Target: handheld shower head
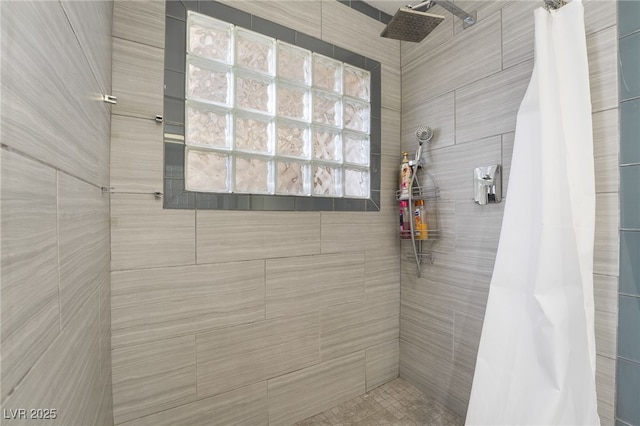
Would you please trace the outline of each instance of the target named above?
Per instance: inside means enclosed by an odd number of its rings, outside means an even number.
[[[420,167],[424,165],[424,161],[422,159],[423,144],[430,141],[433,136],[433,131],[430,127],[426,126],[421,126],[415,132],[417,140],[419,145],[416,151],[414,161],[411,163],[416,164]]]
[[[420,126],[416,131],[416,136],[420,145],[421,145],[425,142],[429,142],[433,136],[433,131],[430,127],[426,126]]]

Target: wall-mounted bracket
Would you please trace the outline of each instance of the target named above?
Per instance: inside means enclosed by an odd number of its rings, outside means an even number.
[[[103,94],[102,96],[102,100],[107,103],[113,104],[117,104],[117,98],[116,96]]]

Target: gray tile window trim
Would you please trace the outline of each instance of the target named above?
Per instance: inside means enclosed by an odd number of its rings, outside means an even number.
[[[275,23],[214,1],[183,1],[178,4],[167,5],[165,48],[165,84],[164,111],[165,133],[184,136],[184,82],[186,47],[186,10],[191,10],[288,42],[371,72],[370,191],[370,199],[334,198],[269,195],[205,193],[187,191],[184,187],[184,144],[165,142],[164,207],[182,209],[249,210],[264,211],[380,211],[381,107],[381,67],[379,62]],[[359,10],[363,6],[359,5],[353,8]],[[357,1],[350,1],[350,8]],[[186,9],[183,16],[181,5]]]
[[[186,20],[186,8],[182,1],[175,0],[166,0],[166,15],[182,20]]]
[[[184,179],[184,166],[185,162],[184,155],[184,144],[176,143],[164,142],[164,162],[165,166],[164,171],[164,177],[172,179]]]
[[[168,69],[179,72],[185,72],[186,50],[186,22],[182,20],[177,19],[167,16],[165,30],[165,69]]]
[[[387,24],[391,20],[392,16],[372,6],[361,0],[337,0],[341,3],[351,8],[368,16],[377,21]]]
[[[286,27],[252,15],[251,29],[256,32],[269,36],[290,44],[295,44],[296,31]]]
[[[371,175],[375,174],[379,175],[381,167],[381,154],[371,154],[370,161],[371,161],[370,166]],[[375,181],[373,179],[370,183],[370,191],[380,191],[380,181],[379,179]]]
[[[174,135],[184,136],[184,126],[179,124],[174,124],[166,123],[165,121],[165,127],[164,125],[165,132],[169,134]]]
[[[199,12],[206,15],[225,21],[244,28],[251,29],[251,23],[252,15],[248,13],[214,1],[198,1]]]
[[[638,363],[618,357],[617,366],[617,404],[616,417],[621,420],[631,425],[640,425],[640,404],[638,404],[638,391],[640,388],[640,363]]]
[[[640,327],[637,326],[640,324],[640,297],[619,295],[619,321],[618,332],[619,336],[618,349],[618,356],[625,359],[640,363]]]
[[[165,69],[164,82],[164,94],[167,96],[179,99],[184,99],[185,95],[185,73],[178,72],[167,69]]]
[[[184,126],[185,103],[183,99],[178,99],[166,96],[165,95],[164,102],[164,117],[165,123],[172,125],[179,125]],[[165,131],[167,130],[165,126]]]

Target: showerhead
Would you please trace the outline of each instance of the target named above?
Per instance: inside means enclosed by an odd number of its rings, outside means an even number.
[[[437,15],[419,11],[406,7],[399,9],[385,28],[380,35],[384,37],[405,41],[420,42],[444,20],[444,16]]]
[[[425,142],[429,142],[433,136],[433,132],[431,128],[427,126],[420,126],[416,131],[416,136],[418,140],[418,147],[416,151],[414,161],[410,162],[411,165],[418,165],[418,167],[422,167],[426,162],[422,159],[423,145]]]
[[[420,126],[416,131],[416,136],[420,145],[421,145],[425,142],[429,142],[433,136],[433,131],[430,127],[426,126]]]

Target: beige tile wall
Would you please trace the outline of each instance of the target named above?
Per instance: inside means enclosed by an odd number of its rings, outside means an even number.
[[[471,202],[470,174],[473,167],[499,162],[504,165],[503,189],[507,190],[517,109],[527,87],[533,64],[533,9],[541,6],[541,1],[519,1],[463,2],[462,7],[478,10],[478,24],[464,31],[456,18],[451,25],[447,19],[421,44],[402,42],[401,47],[402,79],[402,148],[415,150],[414,130],[421,125],[434,126],[434,136],[427,158],[441,188],[441,199],[438,205],[443,236],[436,246],[435,264],[422,267],[422,278],[416,278],[414,263],[401,259],[400,375],[461,414],[465,414],[469,395],[490,279],[498,241],[504,203],[478,207]],[[616,170],[618,153],[618,95],[615,3],[606,1],[584,1],[592,97],[597,200],[595,253],[594,257],[598,396],[602,424],[613,425],[616,340],[618,253],[618,174]]]
[[[113,424],[112,409],[110,327],[110,272],[109,196],[100,189],[109,185],[110,107],[98,97],[111,91],[111,45],[112,3],[106,2],[65,2],[18,2],[1,4],[2,51],[1,146],[1,272],[0,287],[1,343],[0,397],[3,410],[37,408],[57,410],[55,421],[35,420],[59,425]],[[24,420],[12,420],[11,424],[25,424]]]
[[[115,422],[119,424],[196,424],[203,421],[225,424],[288,424],[323,410],[398,376],[400,271],[396,210],[393,202],[397,176],[397,155],[400,145],[400,42],[376,37],[384,26],[333,0],[269,2],[228,0],[224,3],[364,55],[382,62],[382,211],[378,213],[326,212],[269,212],[164,210],[151,193],[162,187],[162,128],[152,120],[162,109],[164,1],[114,2],[113,61],[114,67],[113,90],[120,100],[113,111],[111,159],[112,303],[111,315]]]

